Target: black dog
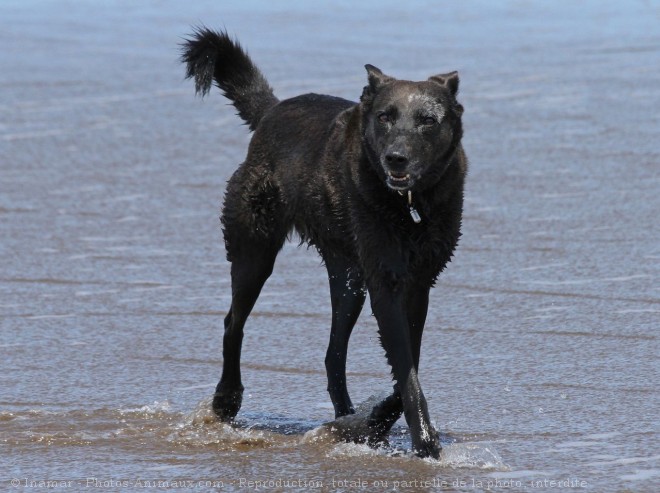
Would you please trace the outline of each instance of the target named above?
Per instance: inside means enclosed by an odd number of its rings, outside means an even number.
[[[395,380],[394,393],[375,407],[368,418],[369,442],[383,441],[402,411],[411,430],[413,451],[419,456],[439,457],[441,446],[429,419],[427,405],[417,377],[421,341],[431,287],[451,257],[459,238],[467,161],[461,145],[463,107],[456,101],[459,79],[456,72],[430,77],[427,81],[415,82],[394,79],[367,64],[368,82],[358,103],[326,95],[307,94],[279,102],[265,79],[241,47],[226,34],[200,28],[184,43],[182,61],[187,64],[187,77],[195,79],[197,93],[206,94],[214,81],[254,132],[246,158],[228,182],[222,215],[227,257],[231,263],[232,303],[224,322],[223,371],[212,405],[222,420],[233,420],[241,405],[243,389],[239,366],[244,325],[289,233],[295,230],[305,242],[316,247],[323,259],[329,275],[332,310],[330,341],[325,361],[329,391],[337,419],[355,412],[346,388],[345,369],[348,340],[368,292],[382,343]]]

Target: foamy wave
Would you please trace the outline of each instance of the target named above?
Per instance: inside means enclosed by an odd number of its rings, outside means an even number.
[[[249,428],[237,428],[229,424],[220,422],[214,413],[211,404],[213,397],[211,396],[199,402],[193,411],[186,415],[168,436],[168,440],[179,445],[192,446],[202,446],[215,445],[224,448],[238,449],[263,448],[272,446],[275,442],[274,438],[266,432]]]
[[[498,453],[489,445],[478,443],[453,443],[444,445],[440,456],[439,465],[452,468],[464,468],[499,471],[509,471],[510,467],[506,464]]]
[[[217,418],[215,423],[198,423],[194,425],[183,425],[176,428],[167,436],[167,440],[175,444],[179,445],[195,447],[200,446],[216,446],[221,449],[242,450],[257,448],[267,448],[273,446],[276,442],[271,435],[259,430],[243,429],[237,429],[228,424],[219,422],[218,423]]]
[[[439,460],[431,459],[424,459],[428,463],[455,469],[465,468],[492,471],[510,471],[509,467],[491,445],[479,443],[442,443],[443,448]],[[409,450],[404,450],[391,445],[374,448],[362,443],[338,442],[335,434],[326,426],[321,426],[309,431],[302,436],[302,443],[321,444],[333,444],[326,456],[330,457],[343,457],[378,456],[401,457],[413,458],[414,454]]]
[[[169,412],[171,407],[171,406],[168,400],[160,402],[161,401],[154,401],[154,403],[149,405],[145,405],[141,407],[137,408],[120,409],[119,411],[121,415],[130,414],[136,414],[145,416],[149,416],[156,415]]]
[[[366,456],[389,455],[384,448],[373,448],[365,444],[353,443],[336,443],[326,455],[328,457],[362,457]]]

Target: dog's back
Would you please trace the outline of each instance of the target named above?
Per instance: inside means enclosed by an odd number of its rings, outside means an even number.
[[[306,94],[281,101],[268,110],[255,132],[249,148],[249,153],[259,153],[267,158],[272,169],[285,179],[293,174],[304,173],[304,169],[296,170],[300,167],[319,166],[329,134],[333,131],[332,125],[338,114],[347,109],[353,107],[356,103],[335,97],[315,94]]]

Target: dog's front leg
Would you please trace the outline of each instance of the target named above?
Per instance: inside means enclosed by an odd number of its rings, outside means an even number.
[[[407,287],[406,300],[406,312],[414,367],[418,372],[422,336],[428,309],[430,285],[421,284],[413,284]],[[392,427],[401,416],[403,412],[403,404],[398,386],[393,393],[375,406],[372,410],[369,421],[370,435],[370,441],[376,444],[385,440]]]
[[[335,418],[355,413],[355,411],[347,390],[345,373],[348,344],[351,333],[363,306],[366,296],[362,274],[357,266],[343,257],[325,255],[325,259],[329,277],[332,311],[332,320],[330,340],[326,354],[325,363],[328,381],[328,389],[335,411]]]
[[[426,401],[419,383],[405,308],[404,295],[401,291],[381,286],[369,290],[373,312],[377,320],[382,344],[385,350],[388,361],[392,367],[397,392],[401,398],[405,417],[411,432],[413,451],[421,457],[429,457],[438,458],[441,449],[436,431],[431,427]]]

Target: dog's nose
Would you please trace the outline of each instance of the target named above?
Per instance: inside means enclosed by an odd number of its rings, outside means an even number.
[[[393,151],[386,154],[385,159],[388,165],[398,167],[402,167],[408,164],[408,157],[404,154],[398,151]]]

